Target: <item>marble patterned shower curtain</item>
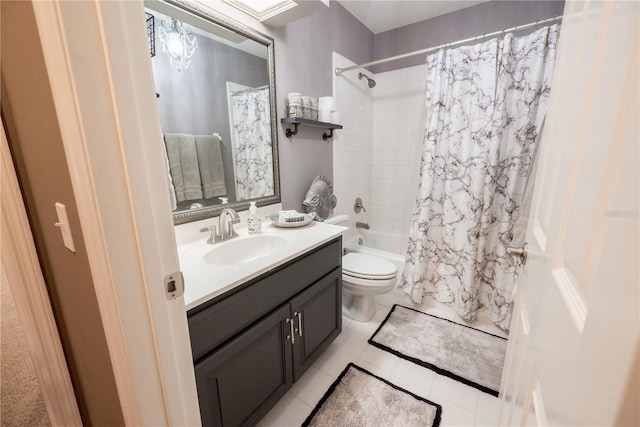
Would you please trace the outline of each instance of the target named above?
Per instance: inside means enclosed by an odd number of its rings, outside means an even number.
[[[529,214],[523,210],[528,179],[532,175],[538,137],[546,111],[552,76],[559,27],[554,24],[519,39],[508,33],[503,40],[494,39],[475,45],[440,51],[427,57],[426,124],[416,207],[413,215],[405,267],[399,286],[409,294],[414,303],[421,303],[424,295],[451,305],[463,319],[472,320],[482,311],[488,311],[491,321],[507,331],[510,324],[516,270],[514,260],[506,252],[506,246],[521,246],[525,238],[521,232],[514,238],[518,223]]]
[[[236,200],[243,200],[272,195],[274,194],[273,164],[269,99],[269,87],[264,87],[236,92],[231,95],[234,121],[232,132],[233,137],[236,183]]]

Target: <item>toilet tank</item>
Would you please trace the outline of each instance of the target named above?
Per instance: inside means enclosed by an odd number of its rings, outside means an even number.
[[[323,222],[330,224],[343,226],[348,227],[350,218],[348,215],[344,214],[338,214],[340,215],[335,215],[324,220],[326,221]]]
[[[345,227],[350,227],[342,233],[343,238],[343,242],[349,241],[354,238],[357,234],[357,232],[352,224],[350,216],[345,214],[338,214],[326,219],[324,222],[329,224],[342,226]]]

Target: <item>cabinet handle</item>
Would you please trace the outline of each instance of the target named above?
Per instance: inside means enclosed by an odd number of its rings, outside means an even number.
[[[287,318],[286,321],[289,325],[290,331],[290,335],[287,336],[287,338],[291,338],[290,339],[292,346],[295,342],[294,327],[293,322],[294,324],[293,319],[291,319]]]
[[[303,334],[303,328],[302,323],[303,321],[302,316],[302,312],[301,312],[294,313],[294,316],[297,316],[298,320],[298,333],[301,338]]]

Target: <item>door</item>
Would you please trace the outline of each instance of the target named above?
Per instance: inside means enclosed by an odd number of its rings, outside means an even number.
[[[286,392],[292,386],[291,361],[291,345],[288,338],[290,330],[289,323],[284,321],[289,319],[289,305],[285,304],[232,341],[197,364],[195,369],[202,424],[206,426],[229,426],[254,425]]]
[[[519,296],[514,314],[502,392],[503,404],[501,425],[614,425],[627,415],[619,411],[626,399],[631,398],[627,391],[638,346],[638,231],[638,53],[638,26],[639,6],[637,2],[585,2],[567,2],[562,27],[552,94],[539,154],[537,179],[528,231],[529,257],[520,282]],[[637,409],[632,422],[638,423]]]
[[[293,365],[293,373],[294,381],[297,381],[319,355],[341,332],[342,312],[342,296],[341,268],[337,268],[296,297],[291,300],[291,314],[294,324]]]
[[[165,169],[156,166],[166,162],[161,142],[150,62],[146,38],[143,3],[131,1],[95,2],[71,2],[57,0],[29,2],[36,19],[39,36],[64,147],[64,153],[78,210],[79,224],[71,233],[83,235],[120,402],[126,425],[198,425],[200,421],[194,372],[183,297],[170,298],[165,291],[165,277],[174,275],[179,268]]]
[[[22,326],[42,397],[47,407],[48,418],[52,425],[81,426],[82,422],[66,360],[37,253],[13,162],[5,132],[4,119],[0,131],[0,207],[0,251],[2,266],[5,270],[18,317]],[[5,335],[3,323],[3,340]]]

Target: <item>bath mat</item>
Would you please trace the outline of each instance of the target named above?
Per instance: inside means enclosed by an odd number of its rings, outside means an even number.
[[[396,304],[368,342],[381,349],[487,393],[498,396],[507,344],[507,339],[410,308]]]
[[[418,426],[423,427],[430,426],[437,427],[440,423],[442,411],[441,406],[416,395],[397,386],[381,378],[354,364],[350,363],[331,386],[302,425],[323,427],[348,426],[376,427],[381,426]]]

